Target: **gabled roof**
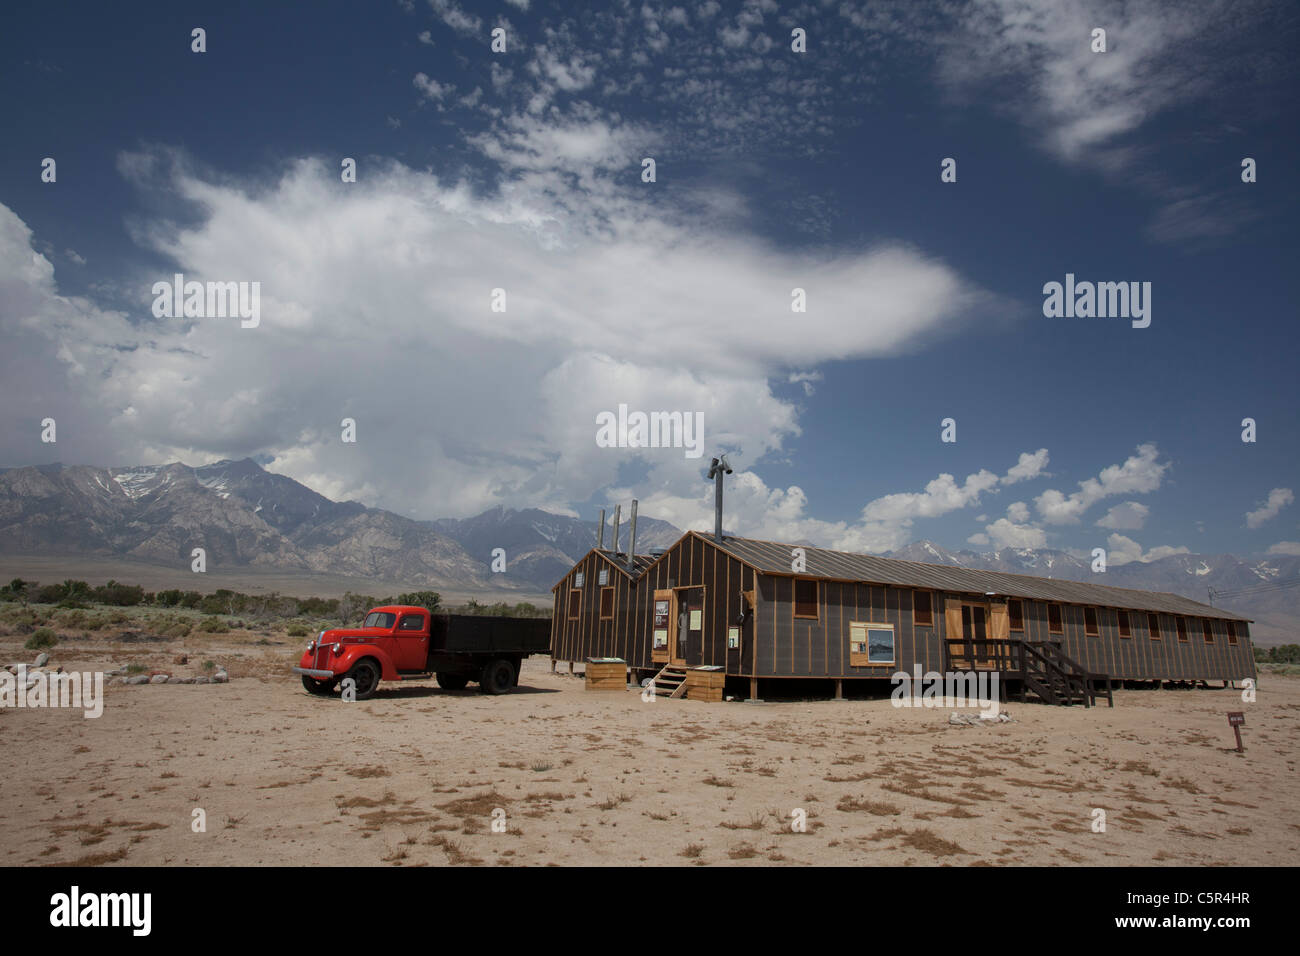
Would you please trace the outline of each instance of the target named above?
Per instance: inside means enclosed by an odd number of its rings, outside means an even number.
[[[580,564],[594,553],[627,577],[634,580],[659,558],[659,555],[641,554],[634,555],[632,573],[628,571],[626,553],[616,553],[609,549],[599,549],[593,548],[581,557],[574,565]],[[563,579],[552,586],[551,591],[555,590],[562,584]]]
[[[691,531],[684,536],[694,534],[761,573],[981,594],[990,592],[1023,599],[1118,608],[1250,622],[1246,616],[1166,592],[1148,591],[995,571],[945,566],[745,538],[724,536],[720,545],[710,536]],[[807,569],[796,574],[791,570],[792,548],[803,547]]]

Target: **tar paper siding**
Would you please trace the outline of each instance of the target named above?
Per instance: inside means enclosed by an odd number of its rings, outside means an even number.
[[[794,617],[794,577],[759,573],[698,535],[686,535],[633,582],[598,551],[587,554],[556,587],[552,650],[555,659],[578,662],[590,657],[619,657],[640,670],[660,667],[651,660],[653,596],[656,590],[703,586],[702,640],[691,643],[687,666],[721,665],[729,675],[772,677],[887,678],[896,670],[945,670],[945,601],[949,598],[982,604],[985,596],[931,591],[933,625],[913,625],[913,588],[819,580],[819,615],[816,621]],[[1145,611],[1129,610],[1131,638],[1119,637],[1117,608],[1097,606],[1098,636],[1086,635],[1083,605],[1061,604],[1063,633],[1050,632],[1047,602],[1022,599],[1024,626],[1008,636],[1034,641],[1059,640],[1064,651],[1088,669],[1120,679],[1239,680],[1256,675],[1247,622],[1236,622],[1238,644],[1228,645],[1226,621],[1211,619],[1214,644],[1205,645],[1200,617],[1186,617],[1188,641],[1178,642],[1175,615],[1159,613],[1161,640],[1151,641]],[[897,661],[885,666],[851,667],[848,661],[849,623],[855,621],[893,624]],[[613,620],[600,620],[598,571],[609,567],[609,583],[615,587]],[[727,650],[727,633],[746,606],[741,592],[755,592],[755,606],[741,629],[741,647]],[[578,570],[584,573],[579,619],[568,620],[568,595]]]

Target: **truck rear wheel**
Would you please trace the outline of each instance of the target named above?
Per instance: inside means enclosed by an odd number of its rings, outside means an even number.
[[[484,666],[480,680],[480,688],[483,693],[496,695],[508,692],[515,684],[516,676],[514,667],[508,659],[495,659]]]
[[[334,690],[337,685],[337,680],[318,680],[303,674],[302,682],[305,689],[310,693],[317,695],[328,696]]]
[[[461,690],[465,688],[469,682],[469,678],[466,675],[443,672],[437,672],[436,679],[440,687],[450,690]]]
[[[373,696],[378,686],[381,675],[378,667],[372,660],[360,660],[353,666],[344,679],[351,678],[354,682],[356,701],[366,700]]]

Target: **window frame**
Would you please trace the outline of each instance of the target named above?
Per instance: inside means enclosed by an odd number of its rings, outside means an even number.
[[[1024,603],[1022,599],[1014,598],[1009,598],[1007,602],[1009,631],[1018,632],[1024,632],[1025,628],[1024,607]],[[1018,609],[1018,614],[1013,614],[1011,609],[1013,605]],[[1020,619],[1018,625],[1016,622],[1017,617]]]
[[[813,578],[795,578],[792,599],[793,617],[798,620],[807,620],[820,621],[820,580]],[[801,603],[808,603],[799,601],[799,589],[801,584],[813,586],[813,606],[814,610],[812,614],[800,613],[799,608]]]
[[[913,589],[912,614],[914,627],[934,627],[934,611],[933,592],[925,589]],[[919,620],[917,617],[917,597],[921,595],[925,595],[927,620]]]
[[[1158,613],[1152,612],[1147,612],[1147,623],[1149,634],[1151,640],[1159,641],[1163,641],[1163,636]]]
[[[1059,603],[1051,603],[1049,602],[1047,606],[1048,610],[1048,634],[1064,635],[1064,620],[1063,605]],[[1056,610],[1057,626],[1054,628],[1052,624],[1052,612],[1054,608]]]
[[[1190,643],[1190,638],[1185,616],[1179,615],[1175,617],[1175,623],[1178,643],[1183,644]]]
[[[1236,630],[1235,622],[1227,619],[1226,623],[1227,629],[1227,642],[1229,646],[1237,646],[1238,642],[1238,636]]]
[[[1117,626],[1120,639],[1132,639],[1132,624],[1129,611],[1127,609],[1117,608]]]
[[[567,620],[572,621],[580,619],[581,615],[582,599],[582,589],[577,587],[571,587],[569,593],[567,612]]]
[[[1202,631],[1205,645],[1213,645],[1216,643],[1214,637],[1211,620],[1207,618],[1202,618]]]
[[[599,602],[599,620],[613,620],[614,616],[615,594],[615,587],[611,585],[600,587]],[[607,615],[605,605],[607,593],[609,597],[609,608]]]
[[[1100,626],[1098,610],[1095,606],[1085,606],[1083,610],[1085,636],[1100,637]],[[1089,617],[1091,613],[1091,629],[1089,626]]]

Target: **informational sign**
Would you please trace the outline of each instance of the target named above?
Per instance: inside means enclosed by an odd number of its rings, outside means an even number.
[[[1244,712],[1229,712],[1227,716],[1231,727],[1233,728],[1236,739],[1236,749],[1238,753],[1243,752],[1243,745],[1241,735],[1240,727],[1244,725]]]
[[[689,626],[690,630],[695,631],[702,629],[702,610],[690,610]]]
[[[731,626],[728,630],[728,636],[727,645],[728,649],[737,649],[740,645],[740,628],[737,626]]]

